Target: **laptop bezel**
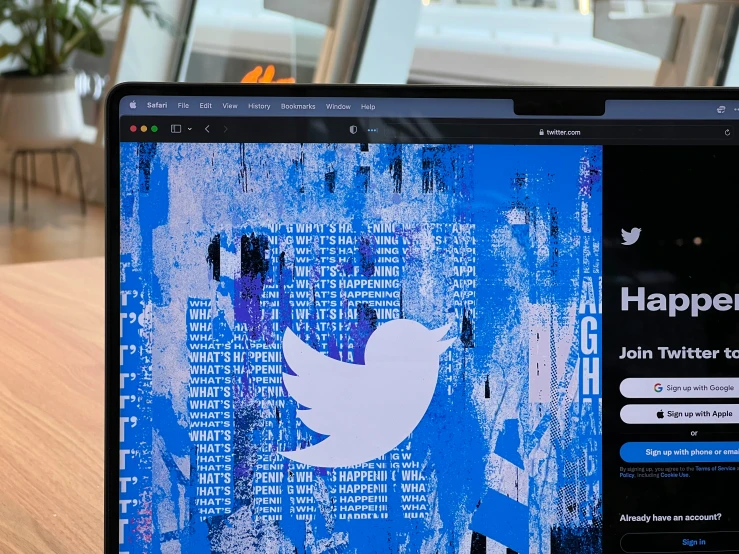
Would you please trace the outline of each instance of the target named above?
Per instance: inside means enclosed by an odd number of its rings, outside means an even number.
[[[119,552],[119,520],[120,376],[120,168],[119,105],[124,96],[194,96],[295,97],[440,98],[463,99],[513,99],[518,114],[520,109],[530,111],[532,115],[553,115],[563,118],[590,115],[608,100],[739,100],[739,89],[726,87],[676,88],[544,87],[496,87],[428,85],[326,85],[304,84],[201,84],[132,82],[116,85],[108,95],[105,107],[106,212],[105,263],[105,399],[104,488],[104,553],[111,554]]]

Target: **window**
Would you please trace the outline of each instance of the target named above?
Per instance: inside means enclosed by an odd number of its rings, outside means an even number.
[[[652,85],[660,64],[660,58],[593,38],[592,0],[424,0],[409,81],[415,83],[525,84],[538,85]],[[622,0],[611,3],[611,18],[635,18],[671,14],[675,2]]]
[[[263,0],[210,0],[198,2],[193,25],[192,45],[183,80],[190,82],[240,82],[247,74],[260,67],[253,75],[259,74],[259,79],[264,80],[269,66],[273,66],[273,76],[266,75],[266,80],[293,79],[298,82],[311,82],[325,34],[325,26],[265,9]]]

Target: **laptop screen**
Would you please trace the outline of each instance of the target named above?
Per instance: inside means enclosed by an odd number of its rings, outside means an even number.
[[[602,115],[575,117],[520,116],[510,99],[170,96],[127,95],[120,99],[120,413],[118,471],[119,552],[128,554],[527,553],[577,554],[739,551],[739,509],[733,497],[739,482],[739,283],[734,265],[739,249],[733,230],[739,198],[735,132],[739,101],[687,100],[608,100]]]

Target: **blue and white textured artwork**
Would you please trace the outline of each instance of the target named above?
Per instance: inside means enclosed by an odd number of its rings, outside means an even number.
[[[120,552],[180,554],[459,553],[601,553],[601,443],[600,336],[602,151],[596,146],[282,144],[178,144],[124,143],[121,147],[121,355]],[[427,348],[403,332],[426,328],[443,347],[433,351],[433,381],[375,373],[379,359],[423,356]],[[336,467],[302,451],[333,439],[331,450],[363,463]],[[314,359],[331,365],[337,376],[306,392],[300,386]],[[407,436],[381,444],[386,432],[405,435],[405,406],[422,407]],[[298,355],[286,356],[285,340],[291,340]],[[360,457],[379,448],[382,453],[370,461]],[[401,363],[392,371],[412,371]]]

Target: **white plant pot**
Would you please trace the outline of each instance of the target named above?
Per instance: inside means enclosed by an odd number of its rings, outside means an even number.
[[[40,148],[53,148],[69,146],[80,138],[84,129],[84,123],[81,100],[75,86],[75,74],[70,71],[56,75],[47,75],[39,77],[13,74],[7,74],[0,79],[0,139],[13,149]]]

